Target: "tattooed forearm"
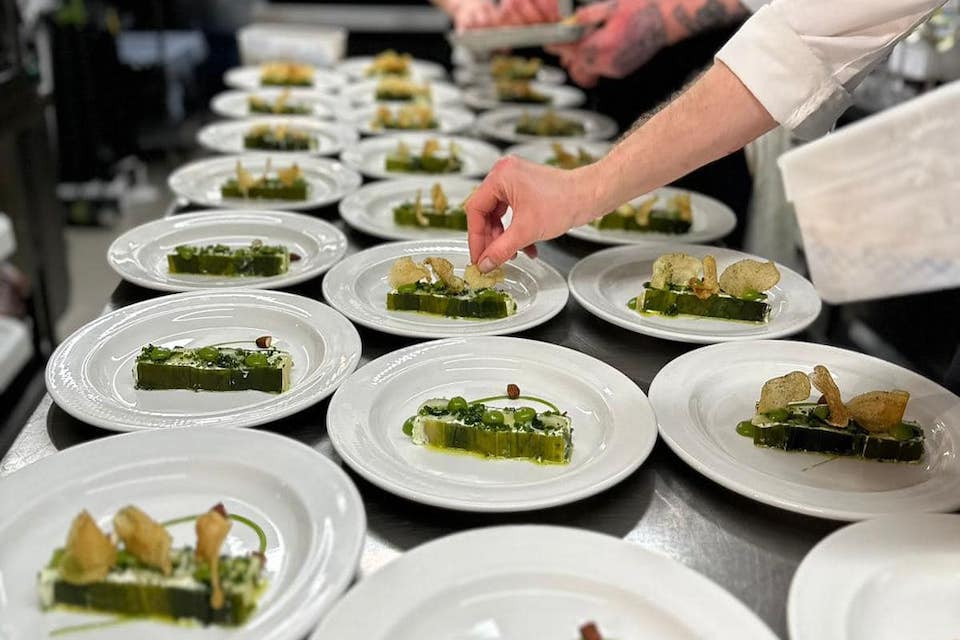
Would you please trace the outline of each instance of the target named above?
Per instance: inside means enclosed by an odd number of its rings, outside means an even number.
[[[625,28],[624,41],[627,45],[617,51],[612,60],[612,64],[619,74],[625,75],[637,67],[639,62],[648,61],[667,44],[667,35],[663,16],[657,3],[651,2],[630,15]]]
[[[743,5],[737,0],[682,0],[672,11],[673,19],[691,35],[731,24],[746,16],[747,12]]]

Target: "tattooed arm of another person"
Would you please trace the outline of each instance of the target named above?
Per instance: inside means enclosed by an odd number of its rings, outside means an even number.
[[[585,87],[594,86],[599,77],[622,78],[640,67],[663,48],[706,31],[738,22],[747,17],[749,13],[739,0],[606,0],[580,8],[576,14],[578,23],[586,25],[588,35],[576,43],[549,47],[549,51],[559,56],[574,82]]]

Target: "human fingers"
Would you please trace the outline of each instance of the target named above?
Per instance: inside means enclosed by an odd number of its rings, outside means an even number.
[[[518,224],[511,224],[496,240],[486,247],[477,264],[481,272],[485,273],[503,264],[514,257],[518,251],[531,245],[536,239],[526,225]]]
[[[538,249],[536,245],[537,244],[533,244],[523,248],[523,252],[530,258],[535,259],[538,257]]]
[[[497,167],[504,161],[501,160],[482,183],[471,195],[465,204],[468,227],[468,244],[470,248],[471,260],[476,263],[485,249],[492,240],[493,221],[500,225],[499,219],[506,210],[507,204],[503,195],[501,179],[501,172]]]

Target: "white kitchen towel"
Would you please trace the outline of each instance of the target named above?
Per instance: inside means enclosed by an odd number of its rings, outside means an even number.
[[[823,300],[833,304],[917,293],[960,286],[960,82],[954,82],[906,103],[846,127],[829,136],[790,151],[779,158],[787,198],[794,204],[812,279]]]

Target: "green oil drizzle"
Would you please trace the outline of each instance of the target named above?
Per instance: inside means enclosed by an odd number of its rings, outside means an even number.
[[[558,407],[554,404],[544,399],[533,396],[522,395],[512,398],[508,395],[504,394],[504,395],[491,396],[467,402],[471,405],[484,403],[499,400],[527,400],[540,403],[550,408],[554,412],[561,413]]]
[[[49,633],[49,637],[54,637],[59,636],[87,631],[92,631],[128,623],[132,621],[132,618],[124,617],[119,617],[95,622],[73,625],[59,628],[54,630]]]

